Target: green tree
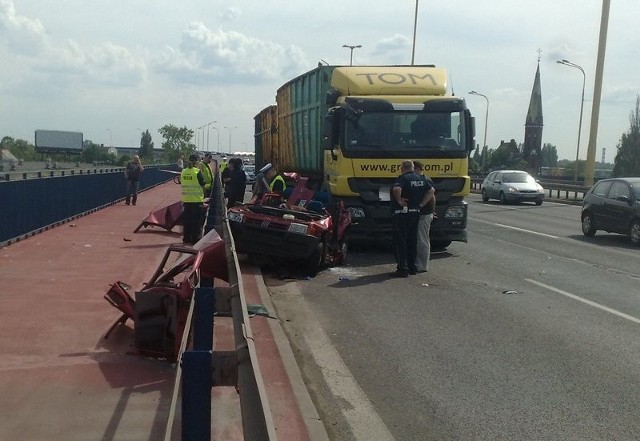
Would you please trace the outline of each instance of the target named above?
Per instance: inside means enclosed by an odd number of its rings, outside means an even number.
[[[540,165],[546,167],[556,167],[558,162],[558,155],[556,146],[549,143],[545,143],[542,148],[541,151],[542,156]]]
[[[525,170],[527,166],[526,160],[524,161],[521,150],[518,147],[517,143],[513,139],[507,143],[503,142],[499,147],[494,150],[489,150],[488,154],[487,163],[489,170],[502,169],[516,169]]]
[[[167,160],[171,161],[175,161],[182,155],[185,159],[196,150],[196,146],[189,141],[193,138],[193,130],[189,129],[185,126],[180,128],[175,126],[172,124],[168,124],[159,129],[159,131],[164,139],[162,146]]]
[[[150,133],[148,129],[142,133],[140,142],[139,155],[145,162],[154,162],[154,144]]]
[[[35,147],[27,141],[20,139],[15,139],[8,136],[4,136],[0,142],[0,148],[9,150],[9,152],[19,160],[28,161],[32,161],[37,159],[37,155],[35,151]]]
[[[635,108],[630,114],[630,127],[628,131],[622,135],[617,146],[617,152],[614,163],[613,176],[618,177],[640,176],[640,95],[637,94]]]
[[[81,156],[81,161],[88,163],[93,163],[97,162],[113,164],[116,160],[116,157],[108,152],[108,149],[102,146],[96,144],[89,140],[85,140],[83,150]]]

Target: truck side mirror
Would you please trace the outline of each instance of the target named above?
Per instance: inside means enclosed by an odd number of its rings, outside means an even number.
[[[329,114],[324,117],[323,126],[323,133],[322,144],[324,150],[332,150],[335,143],[334,140],[333,128],[334,122],[334,118],[333,114]]]
[[[475,128],[475,117],[471,116],[469,109],[464,109],[464,117],[467,123],[466,149],[469,154],[474,151],[475,145],[475,137],[476,133]]]

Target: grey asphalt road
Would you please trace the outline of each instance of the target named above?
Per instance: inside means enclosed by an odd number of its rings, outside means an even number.
[[[377,243],[351,251],[347,266],[325,270],[313,279],[281,280],[267,273],[265,278],[279,316],[284,325],[312,396],[332,440],[640,440],[640,338],[640,251],[623,236],[600,233],[588,239],[580,235],[579,206],[555,204],[506,206],[481,202],[479,195],[470,195],[469,244],[452,244],[446,252],[433,255],[429,273],[395,280],[385,275],[395,268],[390,250]]]

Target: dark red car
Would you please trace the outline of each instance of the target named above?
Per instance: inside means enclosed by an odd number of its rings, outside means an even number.
[[[320,201],[316,192],[307,188],[307,177],[299,177],[291,194],[285,201],[280,195],[267,193],[259,203],[238,205],[229,209],[227,213],[237,252],[252,255],[260,255],[303,264],[305,272],[313,276],[324,266],[340,265],[345,261],[347,252],[347,231],[351,221],[350,214],[342,204],[331,205],[327,200]]]

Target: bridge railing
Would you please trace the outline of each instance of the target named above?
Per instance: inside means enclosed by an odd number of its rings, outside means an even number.
[[[545,193],[548,198],[574,202],[577,203],[582,201],[585,195],[591,187],[582,185],[570,184],[556,181],[546,180],[539,180],[539,182],[545,190]],[[471,180],[471,186],[472,192],[480,193],[482,183],[484,178],[472,177]]]
[[[123,168],[89,170],[85,173],[80,170],[60,170],[48,172],[34,172],[35,176],[19,180],[5,181],[0,180],[0,246],[6,245],[39,232],[61,224],[123,200],[126,192],[126,181]],[[161,170],[166,169],[178,170],[175,165],[146,167],[140,179],[140,191],[159,185],[173,179],[173,175]]]

